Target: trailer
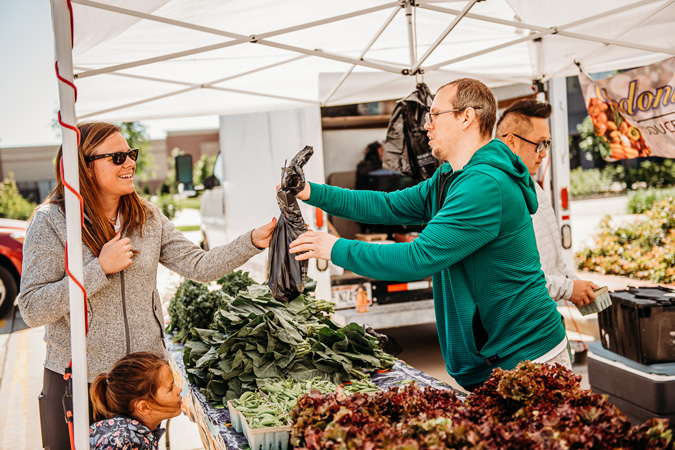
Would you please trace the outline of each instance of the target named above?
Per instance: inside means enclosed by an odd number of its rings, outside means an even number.
[[[336,119],[321,117],[321,109],[307,108],[225,116],[220,117],[220,152],[216,160],[213,173],[217,182],[203,193],[201,205],[203,244],[205,248],[221,245],[251,228],[270,220],[270,215],[278,214],[274,188],[279,182],[283,165],[307,144],[314,148],[314,155],[305,167],[307,180],[352,189],[356,188],[357,166],[364,156],[364,150],[369,143],[384,140],[389,118],[386,114],[341,117]],[[385,281],[364,277],[319,260],[311,260],[308,275],[318,281],[317,295],[336,302],[336,320],[357,323],[375,328],[389,328],[435,322],[431,277],[411,282]],[[568,196],[569,188],[569,152],[567,138],[565,79],[556,79],[546,84],[546,91],[538,94],[529,85],[519,84],[493,89],[502,110],[515,99],[539,95],[543,100],[547,94],[554,107],[551,125],[555,153],[550,156],[550,164],[542,164],[542,172],[539,177],[553,197],[567,255],[572,263],[571,234]],[[363,226],[352,221],[326,216],[320,209],[301,204],[303,215],[312,229],[330,232],[349,239],[368,239],[376,234],[382,234],[385,239],[372,241],[384,245],[397,241],[403,242],[414,237],[415,231],[384,229],[384,233],[367,233]],[[267,251],[242,266],[258,281],[268,278]],[[386,179],[386,191],[412,184],[400,174],[385,171],[372,172],[371,178]],[[358,289],[363,289],[370,303],[367,312],[357,312],[356,298]]]

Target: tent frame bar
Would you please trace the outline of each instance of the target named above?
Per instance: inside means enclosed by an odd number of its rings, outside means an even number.
[[[417,73],[422,65],[448,35],[469,12],[472,7],[476,4],[477,0],[472,0],[467,3],[462,11],[456,15],[454,19],[429,47],[420,59],[412,66],[411,71],[413,74]]]
[[[189,23],[161,17],[154,15],[94,2],[90,0],[71,0],[76,3],[113,12],[137,17],[162,23],[232,38],[232,41],[210,45],[189,50],[167,54],[156,57],[108,67],[77,74],[78,79],[101,74],[113,72],[154,63],[191,55],[215,50],[245,43],[254,43],[295,52],[353,64],[396,73],[401,73],[405,68],[373,63],[360,59],[324,52],[319,49],[311,50],[265,40],[266,38],[280,35],[346,19],[394,7],[400,8],[400,2],[392,2],[358,11],[282,29],[261,34],[248,36],[210,28],[196,26]]]
[[[381,26],[360,54],[359,58],[361,60],[391,23],[400,10],[400,8],[395,8],[393,12]],[[329,93],[320,104],[320,106],[326,106],[328,102],[351,74],[356,66],[355,64],[352,64],[348,70],[343,74],[341,78],[331,90]]]
[[[536,32],[525,37],[455,58],[427,67],[427,70],[432,70],[498,50],[527,41],[537,39],[547,35],[556,34],[563,35],[568,37],[599,42],[650,51],[658,53],[665,52],[675,54],[675,50],[664,49],[627,43],[621,41],[611,40],[575,33],[566,32],[565,29],[569,28],[632,9],[638,5],[652,3],[659,0],[644,0],[641,2],[614,9],[604,13],[591,16],[556,27],[540,27],[517,22],[483,16],[450,9],[431,6],[419,6],[423,8],[451,14],[460,14],[464,13],[465,17],[501,24],[513,26],[520,28],[527,28]]]
[[[612,15],[631,10],[641,6],[664,0],[642,0],[642,1],[627,5],[605,12],[584,18],[561,26],[553,27],[543,27],[525,23],[470,13],[465,14],[465,17],[482,21],[527,29],[538,32],[552,31],[545,34],[556,34],[567,37],[630,48],[657,53],[671,54],[675,55],[675,50],[666,48],[633,44],[628,42],[608,39],[584,34],[565,31],[564,30],[569,28]],[[461,14],[463,11],[431,5],[419,5],[418,7],[429,10],[456,15]]]
[[[540,38],[547,35],[553,34],[555,31],[550,29],[545,31],[539,32],[498,45],[491,47],[465,55],[461,56],[435,64],[426,68],[427,71],[439,69],[446,66],[482,55],[525,42]]]
[[[164,83],[188,86],[188,88],[175,91],[133,102],[116,106],[82,115],[81,118],[87,118],[109,112],[115,111],[140,104],[146,103],[177,95],[202,88],[242,94],[287,100],[316,105],[320,103],[314,100],[310,100],[270,94],[247,91],[215,86],[215,84],[234,79],[247,75],[300,60],[306,58],[306,55],[298,55],[290,59],[223,78],[206,83],[201,83],[197,84],[173,80],[122,73],[112,73],[111,75]]]
[[[411,70],[414,65],[417,57],[416,52],[416,30],[414,29],[413,18],[413,7],[410,0],[405,0],[405,9],[406,25],[408,37],[409,55]]]
[[[635,24],[615,35],[614,39],[618,39],[641,25],[673,4],[675,0],[670,0],[670,1],[661,5],[652,12],[648,14],[642,19]],[[610,44],[604,44],[603,46],[591,51],[580,57],[575,61],[582,63],[587,59],[599,53]],[[564,67],[550,75],[546,75],[542,80],[543,83],[557,77],[566,68]]]

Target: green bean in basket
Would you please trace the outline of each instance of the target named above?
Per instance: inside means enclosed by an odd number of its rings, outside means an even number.
[[[258,390],[244,393],[239,399],[232,402],[233,407],[244,416],[250,428],[260,428],[282,426],[290,424],[289,411],[295,407],[298,399],[313,390],[317,390],[323,394],[335,392],[337,387],[334,383],[319,377],[306,380],[287,379],[266,384]],[[370,379],[354,380],[343,388],[346,395],[350,395],[357,392],[373,392],[379,390]]]

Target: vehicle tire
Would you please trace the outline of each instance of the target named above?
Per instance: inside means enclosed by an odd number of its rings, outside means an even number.
[[[4,267],[0,266],[0,318],[4,317],[6,313],[10,310],[18,293],[18,286],[16,280],[11,272]]]

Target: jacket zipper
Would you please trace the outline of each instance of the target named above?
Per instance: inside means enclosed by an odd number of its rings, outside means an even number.
[[[124,271],[120,271],[121,281],[121,291],[123,314],[125,331],[126,343],[126,353],[127,355],[131,353],[130,348],[130,334],[128,321],[127,316],[125,296],[125,290]]]

